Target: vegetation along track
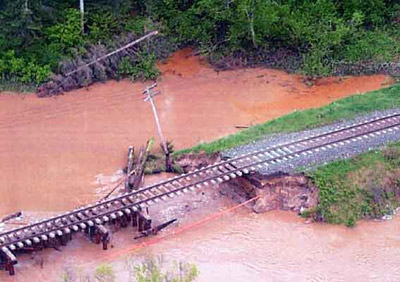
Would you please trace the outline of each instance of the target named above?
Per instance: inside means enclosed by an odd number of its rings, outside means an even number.
[[[3,253],[25,248],[58,236],[86,229],[90,226],[107,222],[111,219],[128,215],[150,205],[196,189],[208,185],[214,185],[251,172],[274,163],[287,161],[321,151],[327,151],[334,147],[336,148],[352,142],[370,138],[400,129],[400,111],[389,115],[382,116],[345,126],[339,126],[329,131],[307,137],[283,144],[281,144],[226,160],[198,169],[140,189],[136,191],[124,194],[90,205],[23,227],[0,233],[0,248]]]

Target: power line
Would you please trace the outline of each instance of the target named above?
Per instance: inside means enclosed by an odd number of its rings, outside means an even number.
[[[77,68],[76,69],[65,74],[65,76],[68,76],[81,70],[86,67],[94,64],[104,59],[121,51],[139,43],[140,42],[150,37],[158,34],[158,31],[154,31],[149,33],[148,34],[141,37],[134,41],[127,44],[122,47],[115,50],[88,63]]]

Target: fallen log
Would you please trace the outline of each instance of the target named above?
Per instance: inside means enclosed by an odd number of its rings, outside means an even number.
[[[145,237],[147,237],[151,235],[157,235],[157,233],[168,226],[178,220],[176,219],[172,219],[153,228],[147,230],[141,231],[141,235],[134,237],[135,240]]]
[[[20,211],[9,215],[5,217],[0,220],[0,223],[3,223],[12,219],[22,216],[22,212]]]
[[[155,140],[151,139],[147,141],[146,148],[141,147],[138,158],[133,171],[132,175],[129,180],[131,184],[130,191],[139,189],[143,179],[145,168],[148,157],[148,156]]]

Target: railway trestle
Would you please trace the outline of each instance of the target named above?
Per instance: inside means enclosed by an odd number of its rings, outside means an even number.
[[[7,272],[11,275],[15,275],[15,269],[14,265],[19,264],[16,255],[18,254],[36,252],[48,248],[56,248],[59,246],[66,246],[72,239],[74,232],[82,231],[92,242],[101,245],[103,250],[107,250],[110,242],[110,232],[105,224],[93,224],[89,222],[88,224],[81,223],[80,228],[74,227],[66,229],[62,232],[57,233],[56,236],[50,235],[48,236],[42,235],[39,240],[35,239],[31,240],[26,240],[24,245],[18,244],[16,245],[21,248],[15,249],[15,253],[7,248],[2,248],[0,251],[0,268]],[[128,213],[126,212],[119,217],[111,216],[103,219],[104,223],[112,224],[121,228],[125,228],[132,226],[134,231],[135,231],[142,235],[145,234],[149,234],[152,229],[152,220],[147,209]],[[143,236],[137,236],[136,239]]]
[[[102,244],[103,249],[107,249],[110,239],[110,233],[105,225],[110,223],[125,227],[132,225],[144,236],[155,234],[162,228],[175,221],[176,219],[167,222],[156,227],[152,227],[152,220],[146,211],[149,206],[206,186],[219,184],[248,174],[265,167],[269,168],[278,163],[286,165],[293,160],[299,160],[321,152],[331,153],[350,144],[357,144],[385,135],[396,134],[396,139],[400,130],[400,111],[391,113],[351,123],[345,126],[341,125],[333,126],[328,130],[265,148],[227,159],[148,186],[88,205],[66,213],[15,229],[0,233],[0,266],[12,275],[15,273],[14,266],[18,263],[15,254],[32,250],[38,250],[57,244],[65,246],[72,237],[72,233],[82,231],[95,243]]]

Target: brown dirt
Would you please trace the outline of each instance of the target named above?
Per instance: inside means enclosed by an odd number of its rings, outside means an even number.
[[[318,203],[318,190],[304,174],[279,174],[267,176],[256,173],[245,177],[237,178],[225,183],[221,184],[221,193],[232,199],[236,202],[240,203],[255,197],[259,197],[256,201],[252,203],[252,210],[257,213],[262,213],[277,210],[293,211],[299,214],[306,211],[312,212]]]
[[[146,83],[134,83],[124,80],[119,82],[113,81],[70,92],[66,95],[52,98],[40,99],[33,94],[23,95],[4,93],[0,95],[0,177],[2,181],[0,215],[19,210],[39,210],[62,211],[93,200],[96,196],[94,191],[98,184],[94,182],[96,174],[111,175],[125,164],[126,148],[130,145],[140,146],[151,136],[157,136],[149,104],[142,101],[141,93]],[[260,123],[295,110],[321,106],[343,97],[381,88],[389,79],[382,75],[346,78],[339,80],[332,78],[322,80],[310,87],[304,84],[301,76],[288,74],[282,71],[258,68],[221,72],[216,72],[197,57],[190,56],[191,50],[187,49],[177,53],[165,64],[159,65],[163,74],[159,82],[162,95],[157,96],[156,101],[165,136],[173,141],[177,149],[191,146],[203,141],[209,141],[237,131],[234,125],[250,125]]]
[[[61,247],[62,253],[49,248],[40,252],[31,259],[29,255],[20,255],[16,276],[10,277],[5,271],[0,271],[0,281],[60,281],[63,274],[74,272],[82,277],[89,273],[94,273],[96,267],[101,264],[109,264],[113,266],[116,276],[116,281],[128,281],[129,271],[127,262],[138,263],[146,257],[156,257],[161,256],[170,263],[181,261],[194,263],[200,271],[199,281],[367,281],[399,281],[400,275],[397,259],[400,253],[400,245],[398,240],[400,217],[396,217],[391,221],[383,222],[361,221],[354,229],[336,225],[304,224],[305,220],[292,213],[277,211],[261,214],[255,214],[244,208],[229,212],[218,218],[213,217],[222,209],[233,206],[232,202],[225,202],[217,196],[214,188],[205,188],[205,196],[201,193],[189,194],[185,197],[178,197],[159,206],[151,206],[161,210],[150,213],[164,219],[179,216],[179,222],[162,231],[157,237],[144,239],[138,242],[131,239],[134,235],[131,227],[122,230],[112,236],[113,248],[103,252],[100,246],[93,244],[80,233],[65,247]],[[192,224],[211,218],[206,224],[195,226]],[[174,233],[188,226],[193,226],[181,233]],[[173,235],[162,240],[159,236]],[[153,177],[154,181],[162,180]],[[189,207],[190,213],[186,212]]]
[[[220,161],[220,155],[219,153],[215,153],[211,155],[209,155],[203,152],[199,152],[201,153],[192,153],[184,154],[178,157],[175,161],[176,164],[186,173],[193,170],[202,168],[212,164],[218,161]]]

